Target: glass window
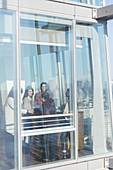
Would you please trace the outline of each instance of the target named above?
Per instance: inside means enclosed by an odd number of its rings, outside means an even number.
[[[106,126],[105,129],[106,145],[107,150],[111,150],[112,148],[112,137],[111,124],[112,116],[111,118],[110,102],[109,85],[108,77],[107,64],[106,51],[105,36],[104,37],[105,33],[105,30],[104,25],[98,25],[98,27],[96,28],[98,32],[99,36],[99,42],[100,54],[101,70],[102,84],[103,100],[104,109],[105,125]]]
[[[7,10],[0,10],[0,137],[0,155],[2,155],[2,159],[0,161],[0,168],[3,169],[14,169],[15,167],[14,160],[15,156],[16,156],[14,151],[15,139],[16,132],[15,129],[16,127],[14,121],[16,118],[16,114],[17,114],[15,105],[14,101],[16,101],[15,91],[16,81],[15,77],[16,69],[15,65],[16,57],[16,48],[15,34],[16,36],[15,27],[15,13],[12,12]]]
[[[68,20],[60,18],[51,17],[21,13],[20,18],[20,27],[21,61],[21,86],[24,92],[21,96],[22,100],[22,142],[23,166],[27,166],[37,164],[47,163],[53,161],[65,159],[74,159],[75,152],[74,145],[74,116],[73,91],[74,87],[73,84],[74,80],[73,73],[73,47],[72,49],[73,39],[72,20]]]
[[[69,0],[72,1],[82,3],[93,5],[99,6],[103,6],[104,0]]]
[[[111,82],[112,86],[112,100],[113,98],[113,81]]]
[[[99,154],[108,152],[112,150],[112,136],[111,121],[110,100],[109,93],[108,74],[107,70],[106,51],[105,40],[104,25],[100,24],[93,25],[89,25],[77,24],[76,29],[76,47],[77,63],[76,68],[77,66],[77,99],[78,121],[78,131],[79,141],[78,148],[79,156],[82,156],[94,154]]]

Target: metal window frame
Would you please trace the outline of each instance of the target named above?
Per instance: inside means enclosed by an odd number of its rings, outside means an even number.
[[[112,149],[113,147],[113,113],[112,115],[113,109],[112,94],[112,82],[111,84],[112,80],[111,80],[110,65],[109,53],[108,44],[108,37],[107,26],[107,22],[105,22],[105,41],[106,45],[105,43],[106,47],[106,53],[107,59],[106,57],[107,61],[108,75],[108,85],[109,89],[110,101],[110,110],[111,116],[112,128],[111,126],[112,132]]]
[[[18,3],[18,10],[16,12],[16,16],[17,32],[17,123],[16,121],[17,125],[17,131],[18,129],[17,139],[17,153],[14,153],[18,155],[19,156],[17,156],[15,161],[17,170],[21,170],[22,168],[22,147],[21,132],[21,113],[20,115],[21,111],[21,97],[20,99],[21,93],[21,87],[20,83],[21,77],[20,70],[21,66],[20,53],[20,30],[19,32],[20,28],[20,18],[19,14],[20,16],[19,10],[20,12],[19,5],[19,0]]]
[[[111,83],[110,68],[109,54],[108,43],[108,39],[107,28],[107,24],[106,20],[103,20],[102,18],[102,20],[94,22],[90,22],[90,19],[89,22],[86,23],[94,25],[92,24],[104,24],[105,28],[105,35],[104,33],[105,39],[106,55],[108,74],[108,85],[109,89],[110,101],[110,107],[112,122],[111,127],[112,125],[111,129],[112,127],[112,149],[113,147],[113,116],[112,112],[113,110],[112,95],[112,88]],[[88,160],[87,156],[82,158],[83,157],[79,157],[77,163],[78,161],[78,163],[92,160],[102,158],[111,157],[113,152],[113,151],[110,151],[110,152],[98,155],[89,155],[89,159]],[[80,21],[77,17],[76,22],[77,23],[82,22],[84,24],[87,22],[84,22],[84,18],[82,21],[80,18]]]
[[[20,100],[20,93],[21,95],[20,88],[20,79],[21,81],[20,72],[20,41],[19,37],[20,27],[19,20],[20,22],[19,16],[20,12],[32,13],[44,15],[48,16],[52,16],[67,19],[72,19],[73,21],[73,25],[74,43],[74,68],[75,78],[76,76],[76,29],[75,31],[76,26],[76,22],[77,22],[79,17],[75,15],[71,15],[58,13],[54,13],[54,12],[38,10],[34,9],[30,9],[20,8],[19,5],[19,0],[18,1],[18,8],[17,6],[7,5],[7,9],[16,11],[16,15],[17,33],[17,93],[18,91],[17,98],[17,103],[18,101],[17,110],[18,114],[17,121],[17,125],[19,132],[18,130],[17,139],[18,143],[16,144],[18,152],[14,154],[19,154],[17,155],[15,163],[16,163],[16,167],[15,168],[19,170],[22,170],[22,154],[21,135],[21,117],[20,113],[21,109]],[[47,168],[51,168],[59,166],[67,165],[67,166],[71,164],[76,164],[76,162],[81,163],[79,162],[84,162],[96,159],[98,159],[112,156],[112,152],[100,155],[89,155],[84,158],[78,158],[77,138],[77,113],[76,98],[76,94],[75,96],[75,113],[76,111],[75,118],[76,125],[75,134],[75,144],[76,148],[75,157],[77,159],[73,160],[68,160],[60,162],[54,162],[54,164],[44,165],[37,165],[30,168],[30,167],[25,168],[25,166],[23,169],[27,170],[29,169],[34,170],[38,168],[41,169]],[[94,23],[94,24],[98,23],[97,20],[96,20],[92,18],[87,18],[86,22],[89,23]],[[108,49],[107,34],[106,35],[106,46],[107,52],[108,68],[109,66],[109,60]],[[109,82],[109,87],[110,85],[110,70],[108,70]],[[83,22],[85,21],[85,17],[83,18],[81,18],[81,16],[79,21]],[[113,99],[112,98],[112,93],[110,89],[110,99]],[[86,5],[83,7],[87,7],[92,8],[92,6]],[[75,80],[75,92],[76,90],[76,78]],[[112,129],[113,127],[113,116],[112,118]],[[3,8],[2,4],[0,4],[0,8]],[[111,103],[111,112],[112,110],[112,102]],[[84,4],[80,4],[81,8],[83,5]],[[107,33],[107,28],[106,27],[106,31]],[[76,5],[75,8],[77,7]],[[109,100],[111,101],[113,100]]]
[[[51,12],[48,13],[48,11],[38,11],[31,9],[26,9],[20,8],[19,13],[23,12],[24,13],[30,13],[40,15],[41,13],[41,15],[53,17],[53,16],[58,18],[67,19],[71,19],[73,23],[72,28],[73,26],[74,43],[73,41],[74,45],[74,50],[73,48],[74,52],[73,57],[74,57],[74,75],[76,78],[75,74],[76,76],[76,62],[75,64],[76,59],[75,58],[76,58],[76,54],[75,49],[76,51],[75,45],[76,47],[75,43],[76,41],[75,30],[76,18],[73,16],[61,14],[60,13],[58,14]],[[59,162],[55,162],[53,163],[55,164],[51,163],[47,165],[42,164],[32,165],[34,166],[30,168],[31,167],[22,167],[21,160],[22,152],[20,152],[20,157],[19,161],[21,165],[21,169],[23,169],[27,170],[28,168],[31,170],[35,170],[35,167],[40,169],[53,167],[60,166],[58,165],[62,166],[67,164],[67,165],[72,163],[76,163],[77,162],[78,150],[77,146],[76,146],[78,142],[76,130],[77,128],[76,129],[77,124],[74,128],[70,128],[71,132],[75,133],[75,140],[74,138],[75,146],[75,156],[74,154],[75,159],[71,160],[62,160]],[[74,116],[75,120],[73,121],[77,122],[77,115],[76,110],[77,112],[76,99],[76,93],[74,96],[75,109],[74,107],[75,114]],[[76,92],[76,79],[74,79],[74,86]],[[58,131],[56,128],[56,133],[58,132],[62,132],[62,131],[61,127]],[[19,71],[20,69],[19,74],[20,74],[21,69],[19,65]],[[18,81],[21,80],[21,76],[18,80]],[[53,131],[49,132],[52,133],[52,132]],[[20,44],[19,47],[20,49]],[[21,63],[20,60],[19,62]],[[55,133],[54,130],[53,132]],[[20,29],[19,30],[20,32]],[[20,55],[20,52],[19,53]],[[21,59],[21,56],[20,57]]]
[[[73,160],[69,160],[63,161],[62,159],[62,162],[54,162],[54,164],[44,165],[37,165],[36,168],[37,170],[37,167],[41,169],[47,168],[51,168],[66,165],[64,166],[68,165],[67,166],[74,163],[75,165],[77,162],[80,163],[86,161],[97,159],[103,158],[107,157],[112,156],[112,152],[103,154],[101,155],[89,155],[84,158],[78,158],[78,150],[77,145],[78,147],[77,132],[77,114],[76,95],[75,96],[75,120],[76,124],[75,133],[75,159]],[[82,21],[82,19],[78,20],[78,18],[76,18],[76,16],[63,15],[59,13],[60,14],[57,14],[52,12],[44,11],[46,12],[41,11],[37,11],[32,9],[22,9],[21,7],[20,12],[34,13],[48,16],[52,16],[67,19],[72,19],[73,21],[73,26],[74,42],[74,61],[75,59],[74,65],[74,69],[75,77],[76,77],[76,31],[75,27],[76,29],[76,23],[79,21],[84,23],[84,17]],[[97,21],[93,19],[91,21],[91,19],[87,19],[87,24],[88,23],[94,24],[98,24],[98,22]],[[75,92],[76,90],[76,78],[75,78],[75,84],[74,82],[75,86],[74,84],[75,88]],[[31,170],[35,170],[35,166],[31,167],[33,168],[29,168]],[[108,43],[106,46],[107,52],[108,50]],[[110,69],[108,75],[110,78]],[[107,61],[109,57],[108,56],[108,52],[107,55]],[[29,169],[27,168],[23,168],[26,170]],[[113,126],[113,122],[112,123],[112,128]],[[104,24],[106,23],[104,22],[103,22]],[[113,116],[112,119],[113,120]],[[89,20],[89,23],[88,21]],[[110,82],[110,79],[109,80]],[[111,95],[110,96],[111,98]]]

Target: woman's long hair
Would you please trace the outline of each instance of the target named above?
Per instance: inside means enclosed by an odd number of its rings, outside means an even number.
[[[32,94],[31,99],[34,94],[34,90],[31,86],[27,86],[27,89],[26,87],[25,92],[22,100],[24,100],[27,96],[28,98],[28,92],[31,88],[32,91]]]

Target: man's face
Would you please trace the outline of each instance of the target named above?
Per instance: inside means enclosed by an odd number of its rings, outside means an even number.
[[[46,91],[46,84],[42,84],[42,91]]]

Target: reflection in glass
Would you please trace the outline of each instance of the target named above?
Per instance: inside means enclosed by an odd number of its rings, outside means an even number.
[[[111,118],[110,102],[109,86],[108,79],[107,63],[106,52],[105,41],[104,32],[105,34],[105,30],[104,26],[99,25],[98,28],[99,37],[100,51],[100,55],[101,67],[102,73],[101,71],[102,83],[103,98],[104,112],[105,122],[106,130],[105,128],[106,144],[107,150],[112,150],[112,137],[111,124],[112,116]]]
[[[89,25],[77,24],[76,29],[77,34],[76,41],[77,69],[77,99],[78,121],[78,144],[79,156],[82,156],[94,154],[98,154],[105,153],[112,150],[112,144],[111,121],[110,101],[109,92],[108,75],[107,71],[106,50],[104,32],[104,25],[100,24],[96,25]]]
[[[21,52],[21,86],[26,92],[26,88],[30,86],[30,89],[32,94],[31,96],[27,95],[27,106],[29,103],[33,103],[32,107],[25,107],[23,103],[24,99],[23,94],[22,96],[22,134],[23,166],[26,166],[43,163],[65,159],[74,159],[74,132],[72,132],[74,128],[74,116],[73,93],[73,49],[70,47],[73,42],[72,31],[72,21],[66,19],[36,15],[25,14],[21,13],[20,18],[20,22],[21,30],[20,34]]]
[[[29,144],[23,143],[22,146],[23,166],[28,166],[47,163],[50,163],[54,161],[69,159],[71,158],[71,150],[73,141],[72,140],[72,136],[74,136],[74,133],[72,132],[64,132],[60,133],[56,133],[40,135],[29,136],[31,139],[32,137],[32,142]],[[75,149],[74,146],[73,149]]]
[[[103,0],[71,0],[69,1],[73,1],[81,3],[89,4],[90,5],[103,6],[103,2],[104,4]]]
[[[16,135],[15,131],[14,118],[15,120],[14,115],[16,115],[14,100],[16,101],[15,92],[15,71],[15,61],[14,57],[16,57],[15,39],[15,35],[14,18],[15,14],[13,12],[4,10],[0,10],[0,137],[1,135],[0,142],[0,158],[1,156],[0,163],[0,169],[14,169],[15,165],[14,164],[14,160],[15,156],[14,149],[15,135]]]
[[[77,107],[80,108],[89,108],[93,107],[93,88],[92,69],[91,52],[91,41],[90,39],[86,37],[80,38],[77,37],[77,68]]]
[[[113,80],[112,82],[112,100],[113,98]]]

